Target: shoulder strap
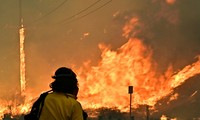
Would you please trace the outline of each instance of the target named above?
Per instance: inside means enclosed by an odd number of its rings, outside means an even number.
[[[35,116],[39,117],[41,113],[43,105],[44,105],[44,101],[46,97],[51,90],[46,92],[45,92],[40,95],[39,97],[34,103],[31,110],[31,113],[36,114],[38,114]]]
[[[44,101],[47,95],[48,95],[48,91],[46,92],[41,94],[40,97],[41,101],[40,104],[41,105],[38,112],[38,115],[39,117],[42,111],[42,109],[44,105]]]

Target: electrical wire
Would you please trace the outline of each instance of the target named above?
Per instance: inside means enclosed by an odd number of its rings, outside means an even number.
[[[103,0],[97,0],[97,1],[90,5],[86,8],[85,8],[77,13],[63,20],[64,21],[62,22],[67,21],[73,18],[86,11],[101,1]]]
[[[76,14],[64,20],[63,21],[64,24],[73,22],[77,20],[81,19],[89,15],[90,14],[91,14],[102,8],[111,2],[113,0],[109,0],[109,1],[100,6],[93,10],[84,15],[77,17],[78,15],[90,8],[96,4],[94,4],[90,5],[90,6]],[[100,0],[95,3],[97,3],[98,2],[102,0]],[[74,19],[72,21],[72,18],[76,18]],[[70,20],[71,18],[71,22]]]
[[[87,7],[73,15],[65,19],[60,22],[61,24],[61,22],[65,24],[68,23],[70,23],[83,18],[89,15],[90,14],[94,13],[95,12],[108,4],[113,0],[110,0],[102,5],[98,7],[91,11],[90,11],[87,13],[81,16],[78,15],[80,15],[88,10],[103,0],[97,0],[97,1],[93,3]],[[64,1],[52,10],[46,14],[35,20],[28,25],[31,25],[39,21],[45,17],[50,15],[65,4],[68,0],[64,0]],[[78,16],[80,17],[77,17]],[[73,19],[74,18],[76,19]]]
[[[46,14],[37,19],[30,23],[31,24],[32,24],[44,18],[45,17],[50,15],[54,12],[65,4],[68,0],[65,0],[56,7],[50,11]]]

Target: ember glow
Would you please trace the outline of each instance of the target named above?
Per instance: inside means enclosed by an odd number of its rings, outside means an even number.
[[[164,115],[162,115],[160,119],[161,120],[167,120],[167,117]]]
[[[169,118],[164,115],[162,115],[160,119],[161,120],[168,120],[168,119]],[[170,120],[178,120],[176,118],[172,118]]]
[[[9,114],[13,116],[24,114],[25,114],[30,111],[31,105],[32,107],[33,100],[36,100],[32,98],[34,97],[29,96],[31,95],[27,93],[23,93],[26,94],[26,97],[25,97],[20,94],[16,95],[13,100],[5,101],[7,100],[0,100],[1,105],[0,106],[0,120],[4,117],[5,114]]]
[[[175,0],[167,0],[165,1],[169,4],[173,4],[177,1]]]

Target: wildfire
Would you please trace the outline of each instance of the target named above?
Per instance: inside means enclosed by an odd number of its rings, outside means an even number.
[[[12,100],[6,101],[8,100],[0,100],[1,105],[0,106],[0,120],[2,120],[2,118],[3,118],[5,114],[10,114],[11,116],[15,116],[23,114],[25,114],[30,111],[31,105],[32,107],[33,100],[36,100],[32,98],[34,97],[29,96],[31,95],[27,93],[26,92],[26,96],[16,95],[14,99]]]
[[[129,103],[129,99],[127,93],[127,87],[130,85],[134,86],[133,101],[136,108],[140,104],[146,104],[151,106],[155,105],[157,101],[173,92],[174,88],[180,85],[184,82],[189,78],[200,73],[200,60],[192,64],[185,67],[177,73],[173,74],[172,66],[170,66],[165,73],[161,74],[157,74],[156,63],[152,59],[152,50],[148,47],[143,44],[141,40],[137,39],[131,38],[127,43],[122,46],[116,51],[111,51],[109,47],[101,44],[99,46],[102,51],[102,61],[96,66],[91,67],[86,63],[84,68],[80,69],[79,74],[80,80],[84,80],[84,82],[79,84],[81,85],[80,89],[81,89],[80,97],[84,102],[84,106],[93,107],[119,107],[119,109],[123,109],[128,108]]]
[[[152,58],[153,53],[151,48],[143,43],[140,39],[134,37],[135,33],[131,30],[138,25],[138,19],[132,18],[126,25],[123,29],[124,31],[123,37],[129,38],[128,42],[123,45],[115,51],[112,51],[110,47],[103,44],[99,44],[99,48],[100,48],[102,52],[101,56],[102,60],[98,64],[97,66],[92,66],[91,67],[89,63],[85,63],[83,67],[77,72],[80,80],[85,80],[80,82],[80,98],[83,103],[83,105],[89,108],[110,107],[117,107],[122,110],[127,110],[129,103],[129,97],[127,93],[127,86],[134,86],[133,101],[133,107],[137,107],[139,104],[153,106],[157,103],[157,101],[170,94],[173,93],[173,89],[179,86],[185,82],[189,78],[196,75],[200,73],[200,59],[196,62],[183,68],[183,69],[177,72],[173,71],[173,66],[169,66],[167,70],[163,73],[160,73],[157,69],[156,62]],[[178,95],[179,94],[175,94],[170,100],[177,99]]]
[[[159,100],[166,96],[171,94],[175,88],[183,84],[189,78],[194,76],[200,73],[200,56],[198,60],[190,65],[185,66],[184,68],[179,71],[174,72],[172,66],[169,66],[167,70],[163,73],[160,73],[157,68],[157,63],[152,59],[153,51],[150,46],[145,45],[142,40],[134,37],[135,33],[133,31],[136,26],[139,25],[138,20],[139,19],[133,18],[125,25],[123,29],[124,31],[123,35],[128,39],[126,43],[116,50],[111,50],[111,47],[104,44],[99,44],[99,47],[102,53],[101,56],[101,60],[97,66],[90,66],[89,62],[84,63],[84,66],[77,70],[75,70],[80,81],[80,90],[79,97],[81,102],[85,108],[115,107],[119,108],[121,110],[127,111],[129,108],[129,103],[128,86],[134,86],[134,91],[132,100],[133,102],[133,107],[137,107],[139,105],[145,105],[154,106],[157,102]],[[0,101],[4,105],[0,107],[0,118],[2,118],[4,113],[12,113],[12,115],[23,114],[30,110],[33,100],[30,94],[25,91],[25,64],[24,41],[25,36],[24,33],[24,29],[23,24],[19,30],[20,36],[20,73],[21,93],[24,93],[25,96],[21,95],[23,102],[5,101]],[[169,99],[172,100],[177,99],[178,93]],[[90,34],[87,32],[86,36]]]

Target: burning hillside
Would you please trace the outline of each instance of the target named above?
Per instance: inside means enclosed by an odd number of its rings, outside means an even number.
[[[196,62],[186,66],[178,71],[174,71],[172,66],[168,66],[167,70],[163,73],[159,72],[157,68],[157,64],[152,58],[153,52],[151,48],[143,43],[142,40],[132,37],[134,33],[131,32],[138,23],[136,18],[132,18],[124,28],[124,35],[130,36],[129,40],[116,51],[112,51],[109,47],[101,44],[99,46],[102,51],[101,55],[102,59],[97,66],[92,67],[86,63],[84,67],[79,72],[78,70],[80,80],[84,80],[84,82],[80,83],[81,88],[80,99],[83,99],[85,106],[92,107],[101,107],[105,106],[110,107],[118,107],[122,110],[127,109],[129,104],[129,99],[127,93],[127,86],[134,85],[133,102],[135,108],[138,105],[147,105],[154,106],[157,102],[159,100],[168,95],[172,93],[174,89],[182,84],[191,77],[192,77],[200,73],[200,59],[198,58]],[[91,105],[88,105],[88,100]]]

